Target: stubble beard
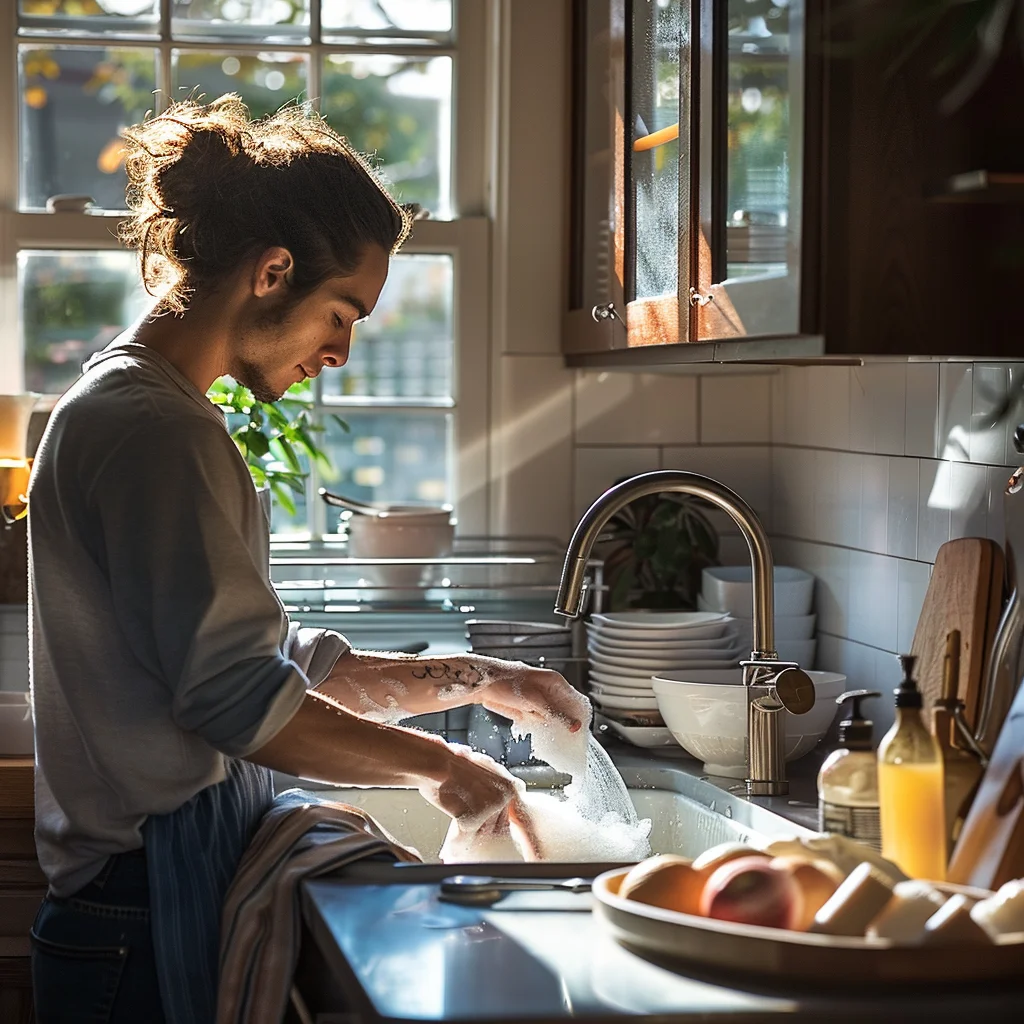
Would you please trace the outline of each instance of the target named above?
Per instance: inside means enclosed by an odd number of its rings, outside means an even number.
[[[269,352],[280,337],[281,329],[289,322],[291,309],[289,305],[280,309],[265,313],[256,319],[247,335],[243,349],[250,352],[260,350]],[[230,375],[239,383],[248,388],[256,400],[262,403],[275,403],[283,397],[284,392],[273,386],[259,364],[240,354]]]

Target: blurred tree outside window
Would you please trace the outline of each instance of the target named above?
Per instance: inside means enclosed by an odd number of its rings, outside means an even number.
[[[20,133],[16,164],[19,211],[42,217],[52,195],[77,195],[92,200],[84,214],[62,214],[81,226],[81,245],[22,244],[16,256],[24,388],[59,395],[78,377],[83,363],[145,311],[151,301],[139,283],[135,256],[112,247],[115,221],[126,205],[120,130],[176,99],[238,93],[256,118],[290,103],[313,103],[358,150],[369,153],[401,202],[416,204],[436,220],[452,218],[454,28],[452,0],[321,0],[323,44],[314,50],[310,0],[18,0],[17,72]],[[417,252],[398,255],[374,316],[360,328],[348,366],[325,372],[305,393],[333,467],[301,465],[312,471],[305,495],[295,496],[294,508],[275,510],[275,531],[305,535],[337,527],[310,497],[321,482],[364,500],[437,502],[453,499],[454,257]],[[334,414],[352,425],[351,435],[339,430]],[[88,221],[110,225],[101,235]]]

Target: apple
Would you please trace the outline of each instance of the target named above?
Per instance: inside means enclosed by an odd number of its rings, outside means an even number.
[[[634,866],[623,879],[619,889],[619,895],[637,902],[689,914],[697,914],[704,878],[694,871],[688,859],[673,855],[657,855]]]
[[[786,929],[794,929],[802,919],[803,899],[800,888],[787,865],[778,865],[760,856],[733,859],[718,867],[708,879],[702,891],[699,905],[700,913],[710,918],[744,924]]]

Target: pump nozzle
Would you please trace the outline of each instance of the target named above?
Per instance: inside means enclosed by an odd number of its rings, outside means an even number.
[[[860,704],[863,699],[883,696],[879,691],[856,690],[845,692],[836,699],[836,703],[840,706],[848,700],[852,701],[850,717],[842,720],[839,725],[838,736],[840,745],[852,749],[872,749],[873,731],[873,721],[862,718]]]

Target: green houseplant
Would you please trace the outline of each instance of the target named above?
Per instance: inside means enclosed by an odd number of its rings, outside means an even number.
[[[308,381],[295,385],[276,404],[258,402],[248,389],[228,376],[216,380],[208,393],[209,399],[227,414],[230,434],[245,459],[255,484],[260,487],[268,486],[281,507],[291,516],[297,512],[293,494],[303,494],[309,462],[315,462],[329,475],[333,470],[330,459],[317,443],[317,436],[326,429],[314,420],[311,388]],[[347,433],[350,427],[339,417],[331,416]]]
[[[636,499],[611,518],[600,536],[609,586],[610,609],[639,608],[691,610],[695,608],[703,568],[718,564],[719,541],[717,532],[703,510],[703,502],[689,495],[667,493]]]

